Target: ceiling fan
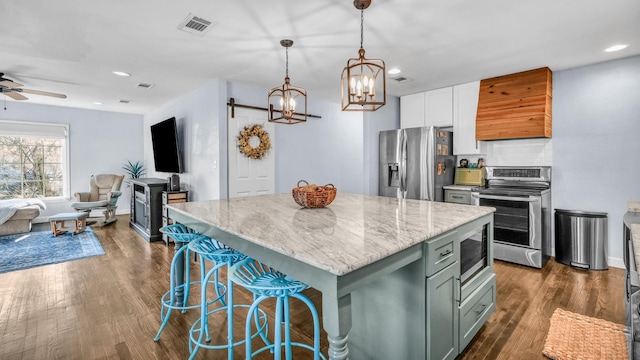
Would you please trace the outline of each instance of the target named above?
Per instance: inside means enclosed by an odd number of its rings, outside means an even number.
[[[15,82],[4,77],[4,73],[0,73],[0,92],[5,95],[15,100],[27,100],[28,98],[21,93],[23,93],[55,97],[63,99],[67,97],[66,95],[57,93],[22,88],[22,84]]]

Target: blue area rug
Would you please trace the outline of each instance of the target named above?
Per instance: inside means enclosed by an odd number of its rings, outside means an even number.
[[[2,273],[69,261],[106,254],[91,228],[87,227],[85,231],[77,235],[67,232],[54,238],[50,231],[31,232],[0,237],[0,273]]]

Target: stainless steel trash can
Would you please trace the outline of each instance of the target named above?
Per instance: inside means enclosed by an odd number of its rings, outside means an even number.
[[[607,259],[608,227],[608,214],[600,212],[591,212],[555,209],[555,248],[556,260],[563,264],[579,268],[595,270],[604,270],[608,269]]]

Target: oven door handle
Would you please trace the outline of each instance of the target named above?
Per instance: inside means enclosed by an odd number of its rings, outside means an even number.
[[[530,198],[512,197],[502,196],[488,195],[484,195],[477,193],[471,193],[471,196],[475,198],[482,199],[489,199],[500,200],[509,201],[530,202],[538,202],[541,200],[538,198]]]

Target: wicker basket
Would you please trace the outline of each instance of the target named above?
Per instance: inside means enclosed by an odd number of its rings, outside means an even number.
[[[328,184],[323,186],[309,185],[307,181],[303,180],[300,180],[295,188],[292,189],[292,194],[295,201],[298,205],[308,208],[322,208],[328,206],[335,198],[337,191],[333,184]],[[304,182],[304,186],[300,185]]]

